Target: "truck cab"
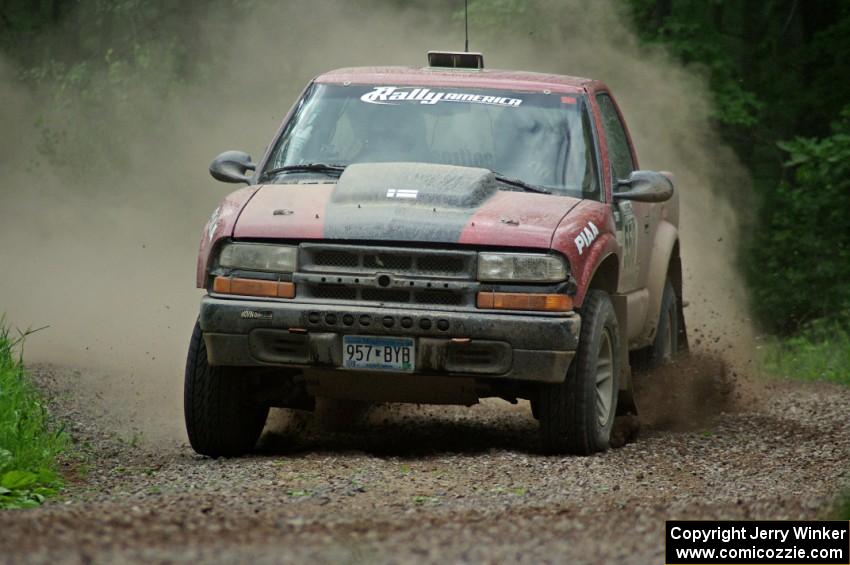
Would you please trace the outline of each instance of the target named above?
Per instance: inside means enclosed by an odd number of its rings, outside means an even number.
[[[625,122],[609,89],[600,81],[566,76],[484,69],[480,54],[435,53],[428,66],[341,69],[318,76],[304,89],[258,163],[240,151],[223,152],[209,167],[214,179],[248,185],[225,197],[203,231],[197,269],[197,286],[205,291],[189,350],[185,379],[185,416],[190,443],[197,452],[212,456],[241,454],[254,447],[271,406],[311,410],[316,398],[470,405],[485,397],[530,400],[546,451],[587,454],[608,449],[615,417],[637,411],[631,392],[631,366],[656,366],[687,346],[682,307],[677,195],[671,174],[641,170]]]

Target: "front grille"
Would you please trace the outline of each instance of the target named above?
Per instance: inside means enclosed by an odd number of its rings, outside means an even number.
[[[456,279],[475,280],[475,264],[477,256],[475,252],[465,251],[406,248],[312,244],[301,244],[299,260],[300,270],[305,272],[334,274],[359,272],[363,274],[380,273],[402,274],[412,276],[436,276]]]
[[[477,254],[473,251],[444,250],[308,243],[302,243],[299,252],[299,269],[295,276],[298,282],[297,299],[317,299],[334,301],[405,305],[415,307],[474,308],[476,287],[475,274]]]
[[[411,270],[413,261],[411,257],[399,255],[381,254],[365,254],[363,257],[363,267],[377,271],[390,271],[395,272]]]
[[[312,287],[311,292],[313,297],[332,300],[356,300],[356,289],[342,285],[318,284],[320,285],[311,285]]]
[[[332,267],[339,267],[350,268],[359,266],[358,255],[342,251],[327,250],[317,252],[313,256],[313,261],[318,265]]]
[[[426,255],[417,258],[417,267],[420,272],[428,274],[441,275],[449,275],[463,272],[466,267],[463,259],[457,257]]]

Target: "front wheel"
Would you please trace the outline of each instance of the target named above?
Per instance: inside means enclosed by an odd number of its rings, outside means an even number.
[[[578,350],[563,383],[541,386],[537,407],[540,419],[542,441],[545,449],[551,452],[567,452],[584,455],[606,450],[609,446],[612,427],[615,419],[619,385],[619,331],[617,318],[613,306],[606,292],[591,289],[586,296],[582,310],[582,325]]]
[[[209,366],[201,327],[196,323],[192,336],[187,358],[184,386],[184,413],[187,432],[191,446],[197,453],[213,457],[242,455],[252,450],[260,436],[268,415],[269,408],[253,400],[255,379],[247,370],[236,367]]]

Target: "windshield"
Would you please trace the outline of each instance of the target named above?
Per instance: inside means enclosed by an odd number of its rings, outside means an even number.
[[[597,198],[598,190],[592,159],[590,126],[581,96],[461,88],[334,85],[316,84],[308,91],[278,140],[264,169],[272,182],[276,177],[270,170],[309,164],[343,165],[373,162],[423,162],[485,168],[510,177],[560,193],[587,198]]]

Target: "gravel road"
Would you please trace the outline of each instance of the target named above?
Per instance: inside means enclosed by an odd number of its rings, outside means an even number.
[[[0,512],[0,561],[65,563],[114,562],[312,562],[325,563],[484,562],[663,563],[664,519],[755,519],[818,518],[829,514],[835,495],[846,482],[850,457],[850,390],[836,386],[782,382],[745,384],[734,378],[719,379],[716,364],[672,368],[639,390],[644,413],[640,439],[618,449],[587,458],[539,455],[535,427],[528,405],[489,400],[472,408],[400,406],[375,407],[345,432],[328,431],[322,417],[294,418],[274,413],[257,455],[236,460],[202,458],[181,442],[138,443],[107,434],[103,410],[76,396],[66,368],[35,367],[35,376],[51,397],[54,413],[67,421],[82,456],[66,463],[69,481],[65,495],[35,510]],[[688,384],[670,397],[672,377]]]

